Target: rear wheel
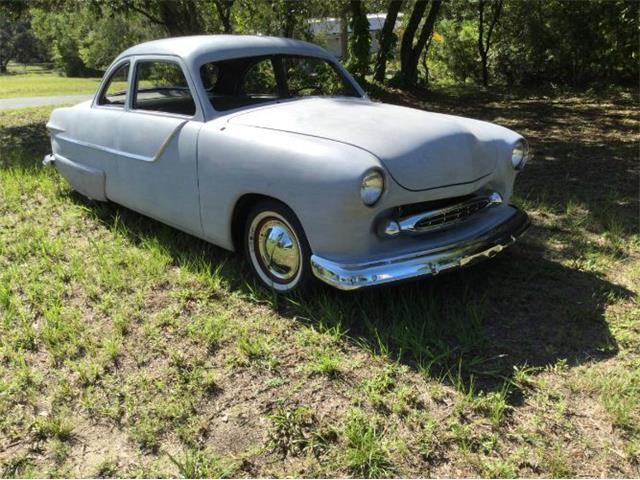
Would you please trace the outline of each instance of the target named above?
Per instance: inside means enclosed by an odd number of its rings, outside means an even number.
[[[311,251],[300,223],[292,210],[282,203],[270,200],[266,200],[257,204],[248,215],[244,237],[245,254],[252,270],[263,285],[280,293],[285,293],[300,289],[308,285],[312,278],[310,263]]]

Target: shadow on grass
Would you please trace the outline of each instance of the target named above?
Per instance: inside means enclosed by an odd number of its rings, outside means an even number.
[[[593,274],[570,269],[527,252],[527,246],[517,245],[496,258],[467,269],[405,284],[346,293],[322,286],[304,294],[291,297],[276,297],[266,290],[256,289],[240,257],[114,204],[90,204],[90,211],[108,228],[124,232],[134,244],[142,244],[149,240],[159,243],[181,268],[202,270],[203,265],[210,275],[219,274],[231,289],[271,306],[278,314],[310,323],[321,330],[345,333],[355,343],[435,378],[468,390],[473,385],[486,391],[499,388],[514,375],[515,368],[542,367],[561,361],[570,366],[609,357],[617,352],[617,346],[604,317],[605,306],[614,297],[629,297],[632,293]],[[85,198],[71,193],[71,200],[87,205]]]

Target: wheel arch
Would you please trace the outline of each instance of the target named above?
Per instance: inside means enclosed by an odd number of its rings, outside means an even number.
[[[237,199],[233,208],[230,222],[232,244],[235,252],[242,252],[244,248],[243,237],[244,230],[247,217],[254,206],[261,201],[270,200],[280,203],[288,208],[298,217],[294,210],[287,203],[276,197],[258,193],[245,193]]]

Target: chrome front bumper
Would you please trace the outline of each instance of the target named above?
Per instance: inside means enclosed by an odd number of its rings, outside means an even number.
[[[481,260],[492,257],[515,242],[529,226],[530,222],[526,213],[518,209],[515,213],[503,223],[476,237],[457,243],[438,248],[375,261],[356,264],[341,264],[313,255],[311,261],[313,273],[321,280],[341,290],[350,290],[405,280],[430,275],[435,275],[444,270],[467,266]]]

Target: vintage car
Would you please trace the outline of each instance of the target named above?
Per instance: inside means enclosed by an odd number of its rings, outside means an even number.
[[[520,134],[490,123],[374,102],[331,54],[314,44],[288,39],[257,36],[212,35],[162,39],[138,45],[123,52],[108,69],[94,99],[78,105],[54,110],[47,125],[53,149],[43,163],[53,164],[77,192],[97,201],[112,201],[229,250],[243,251],[259,282],[278,292],[289,292],[317,278],[339,289],[349,290],[430,275],[488,258],[515,242],[529,225],[528,215],[509,203],[515,178],[528,160],[528,145]]]

